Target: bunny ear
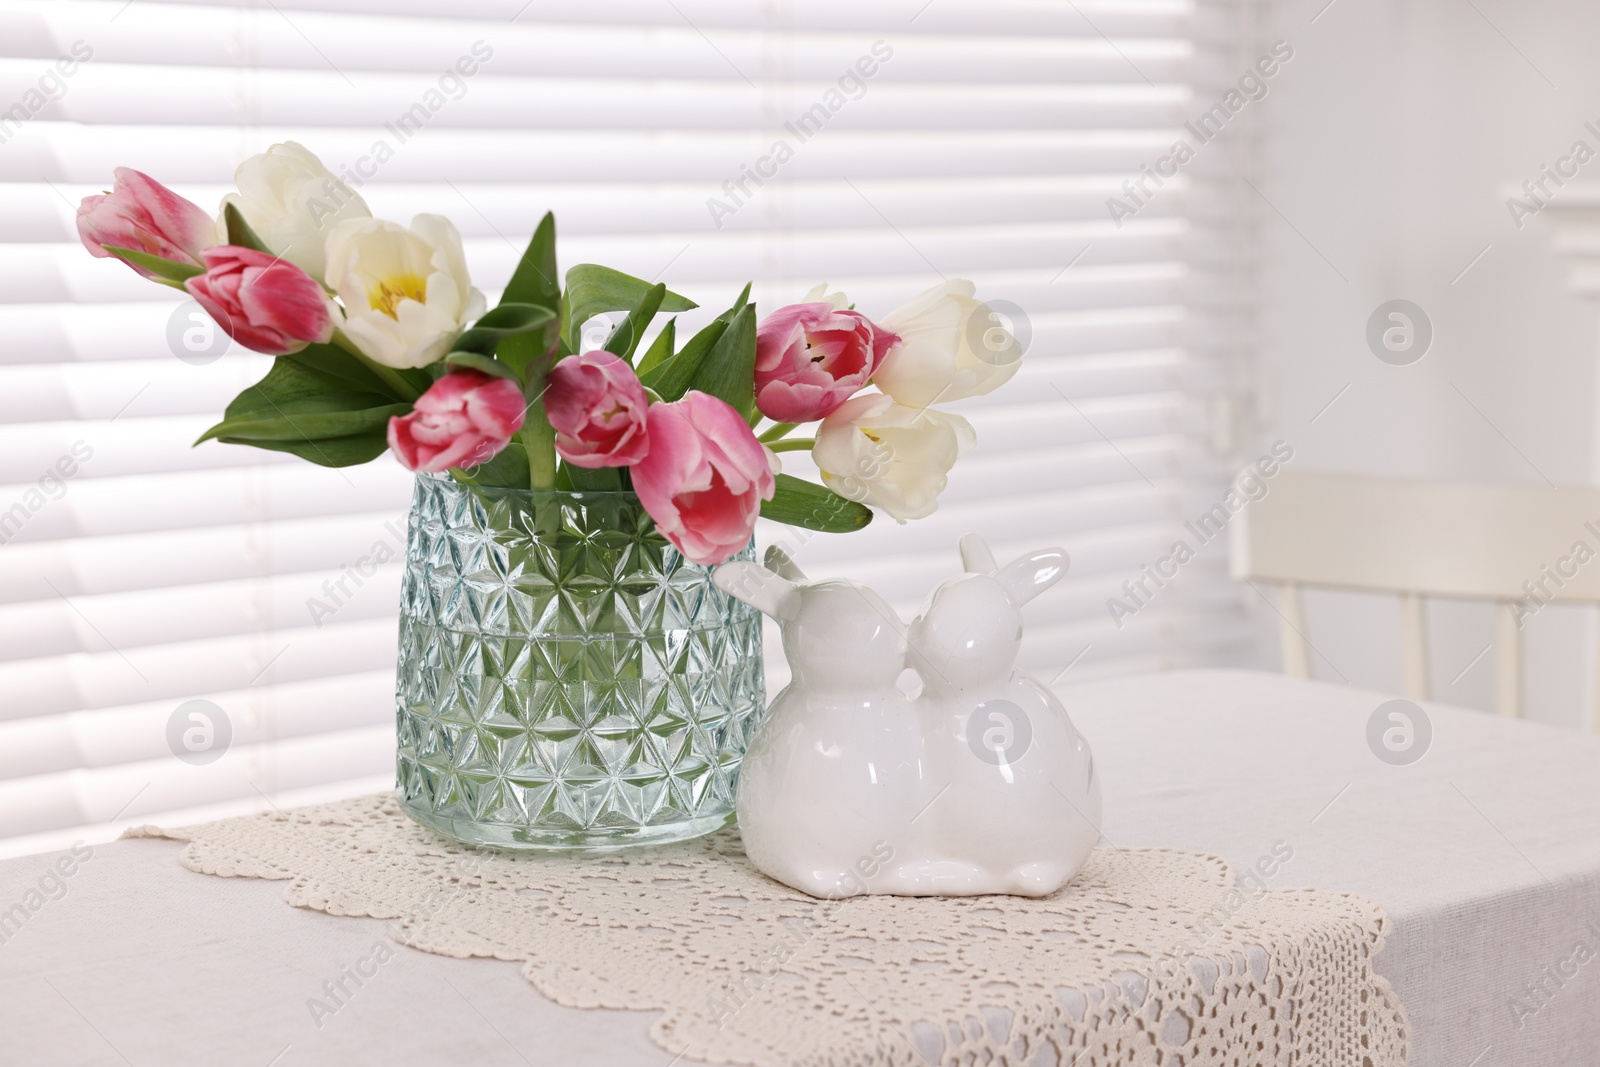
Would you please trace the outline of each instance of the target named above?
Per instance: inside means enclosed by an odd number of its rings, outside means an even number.
[[[785,578],[752,562],[736,561],[720,565],[713,573],[714,583],[726,593],[781,622],[793,619],[799,610],[800,590]]]
[[[1060,579],[1068,570],[1069,560],[1067,552],[1059,548],[1049,548],[1036,551],[1010,563],[995,576],[1018,604],[1026,603]]]
[[[764,560],[766,568],[791,581],[803,581],[807,578],[804,573],[786,552],[775,544],[767,549]]]
[[[975,533],[967,533],[960,537],[958,544],[964,571],[971,573],[993,574],[997,569],[997,563],[991,550],[980,536]]]

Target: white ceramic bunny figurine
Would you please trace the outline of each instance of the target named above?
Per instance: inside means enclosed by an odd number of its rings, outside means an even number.
[[[845,896],[860,892],[859,860],[874,872],[904,844],[924,795],[923,728],[914,708],[896,684],[906,661],[905,624],[876,592],[845,579],[810,582],[780,549],[770,548],[766,568],[747,562],[724,563],[713,575],[719,588],[779,621],[792,681],[775,699],[742,760],[737,805],[745,852],[759,871],[814,896]]]
[[[942,583],[909,629],[878,594],[849,580],[809,582],[781,551],[769,549],[766,569],[750,563],[724,564],[715,574],[719,587],[779,620],[794,679],[773,703],[743,762],[737,811],[747,854],[759,870],[793,887],[824,898],[864,892],[907,895],[1050,894],[1075,874],[1098,838],[1101,794],[1088,748],[1049,689],[1013,668],[1022,632],[1020,607],[1066,572],[1067,554],[1057,549],[1038,551],[999,570],[982,542],[970,534],[961,540],[966,573]],[[923,691],[912,699],[895,686],[908,665],[923,678]]]
[[[1077,872],[1099,838],[1101,818],[1100,786],[1091,751],[1054,694],[1030,675],[1014,669],[1023,633],[1022,605],[1057,582],[1068,570],[1068,554],[1058,547],[1032,552],[1001,568],[981,538],[969,533],[959,541],[965,573],[942,582],[910,627],[908,664],[920,674],[924,687],[918,701],[929,738],[930,781],[951,785],[931,811],[945,856],[935,872],[942,894],[1002,893],[1039,897],[1057,891]]]

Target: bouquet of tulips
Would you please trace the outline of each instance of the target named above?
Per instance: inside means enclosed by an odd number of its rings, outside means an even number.
[[[234,398],[222,419],[199,439],[285,451],[328,467],[365,463],[389,448],[408,470],[449,473],[468,484],[535,489],[634,491],[663,536],[695,563],[721,563],[747,544],[758,516],[823,531],[860,529],[877,506],[899,521],[931,514],[954,461],[975,441],[970,423],[933,405],[989,392],[1016,372],[1020,350],[967,281],[947,281],[875,322],[823,286],[759,321],[747,287],[736,302],[680,345],[672,317],[642,346],[655,318],[697,306],[674,291],[605,267],[585,264],[557,274],[554,216],[545,215],[494,309],[470,281],[459,232],[441,215],[418,215],[409,226],[374,218],[361,197],[300,145],[286,142],[244,162],[217,218],[138,171],[118,168],[113,191],[84,199],[76,217],[81,238],[93,256],[115,257],[155,282],[184,290],[240,345],[275,358],[264,377]],[[778,452],[810,449],[823,484],[781,474]],[[604,316],[610,335],[592,348],[584,343],[585,328]],[[809,422],[818,424],[810,436],[790,436]]]

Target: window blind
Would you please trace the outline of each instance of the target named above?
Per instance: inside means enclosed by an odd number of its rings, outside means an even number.
[[[392,782],[395,615],[410,477],[391,460],[331,471],[271,453],[193,440],[267,361],[236,346],[216,355],[173,293],[83,251],[72,223],[78,199],[108,186],[114,166],[137,167],[211,210],[243,157],[296,139],[353,183],[381,218],[444,213],[462,230],[474,280],[494,300],[540,214],[557,213],[562,267],[588,260],[666,282],[709,309],[684,316],[679,336],[725,306],[747,278],[767,311],[826,281],[878,316],[944,277],[971,277],[1029,341],[1019,373],[999,392],[954,406],[979,432],[933,518],[900,527],[883,515],[858,535],[819,535],[763,524],[758,539],[786,545],[812,575],[848,574],[870,582],[906,613],[957,565],[955,537],[976,529],[1005,557],[1056,542],[1074,555],[1069,578],[1031,606],[1023,665],[1049,678],[1228,661],[1253,639],[1218,545],[1120,628],[1105,604],[1227,487],[1229,437],[1251,317],[1238,280],[1251,255],[1235,180],[1247,134],[1230,130],[1124,219],[1107,209],[1234,75],[1238,14],[1232,6],[1176,0],[941,0],[879,3],[608,0],[582,5],[514,0],[278,0],[251,2],[7,2],[0,9],[0,853],[31,851],[149,821],[207,817],[383,788]],[[217,761],[195,766],[174,757],[168,730],[179,705],[197,698],[224,710],[232,741]],[[785,454],[786,470],[815,477],[804,454]],[[767,665],[775,687],[787,674],[774,644]]]

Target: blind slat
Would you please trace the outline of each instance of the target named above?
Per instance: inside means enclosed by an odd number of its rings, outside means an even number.
[[[783,187],[782,225],[797,231],[882,226],[871,204],[892,205],[897,223],[904,226],[1108,220],[1106,198],[1125,195],[1120,187],[1126,174],[1104,173],[1073,176],[1023,175],[918,176],[900,179],[852,178],[854,189],[835,180],[793,181]],[[645,186],[610,179],[586,183],[544,182],[531,195],[529,185],[473,181],[469,187],[472,210],[453,219],[464,236],[498,238],[495,227],[508,234],[525,231],[544,209],[557,213],[564,238],[600,234],[688,233],[702,229],[710,218],[704,200],[713,195],[725,195],[720,183],[738,177],[732,170],[710,183],[660,182]],[[0,185],[0,242],[75,242],[74,213],[78,199],[104,190],[104,178],[95,184],[22,182]],[[460,204],[460,193],[446,184],[390,182],[386,174],[359,189],[373,211],[383,217],[406,219],[445,204]],[[770,229],[772,201],[762,197],[757,207],[720,218],[724,229],[708,237]],[[208,209],[218,204],[230,187],[218,184],[188,184],[183,192]],[[1144,219],[1172,217],[1178,197],[1156,200],[1139,214]],[[1163,187],[1163,192],[1181,194],[1194,186],[1182,172]]]
[[[195,527],[122,535],[77,537],[7,545],[0,553],[0,604],[120,592],[326,570],[343,570],[366,557],[381,554],[378,546],[404,540],[404,522],[391,510],[376,513],[319,516],[299,520],[283,518],[249,524]]]
[[[146,760],[160,760],[167,756],[166,726],[174,709],[168,701],[116,707],[0,723],[0,779],[28,778],[70,770],[106,768]],[[203,694],[227,714],[235,743],[268,744],[275,740],[317,735],[393,724],[391,678],[386,670],[279,685],[269,690],[251,689]]]
[[[460,159],[474,159],[473,180],[495,182],[614,181],[619,173],[639,173],[642,163],[653,180],[696,180],[718,187],[770,151],[774,136],[767,130],[738,133],[686,130],[641,135],[639,130],[608,132],[433,129],[402,144],[390,144],[394,155],[381,166],[383,181],[442,182],[460,174]],[[798,146],[781,173],[788,178],[913,178],[930,172],[966,177],[994,174],[1133,173],[1168,150],[1177,130],[1019,130],[989,127],[964,130],[831,130]],[[208,131],[149,125],[120,125],[111,133],[106,128],[36,119],[21,128],[0,153],[0,180],[103,183],[117,165],[162,173],[173,188],[228,182],[240,160],[231,137]],[[353,165],[372,153],[378,131],[265,125],[248,140],[255,145],[287,140],[311,141],[330,166]]]

